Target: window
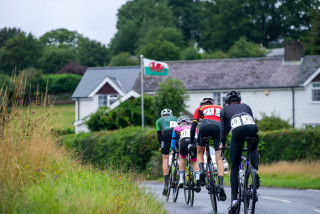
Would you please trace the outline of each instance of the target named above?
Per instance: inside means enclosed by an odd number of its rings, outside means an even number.
[[[214,104],[221,106],[221,93],[219,92],[214,92],[213,94]]]
[[[102,106],[108,106],[108,95],[99,95],[99,107]]]
[[[109,106],[113,104],[114,102],[118,100],[118,95],[99,95],[99,107],[102,106]]]
[[[312,85],[312,101],[320,101],[320,82],[313,82]]]

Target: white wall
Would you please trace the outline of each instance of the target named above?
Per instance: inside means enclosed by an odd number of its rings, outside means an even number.
[[[295,93],[295,103],[296,113],[295,122],[298,127],[304,127],[305,125],[312,124],[319,124],[320,126],[320,102],[314,102],[312,101],[312,97],[311,84],[308,84],[305,89],[306,90],[297,90]]]
[[[86,116],[87,116],[92,113],[96,112],[99,106],[98,105],[98,95],[96,95],[92,98],[86,99],[80,99],[80,119],[82,119]]]

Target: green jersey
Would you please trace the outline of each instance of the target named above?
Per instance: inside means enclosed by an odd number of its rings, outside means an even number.
[[[172,129],[178,125],[177,122],[177,117],[173,116],[165,116],[167,117],[162,117],[157,120],[156,123],[156,127],[157,131],[161,131],[164,132],[164,131]]]

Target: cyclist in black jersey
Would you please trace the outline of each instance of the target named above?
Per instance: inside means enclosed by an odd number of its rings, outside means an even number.
[[[226,143],[226,137],[231,130],[232,136],[230,146],[230,151],[231,173],[230,177],[231,187],[232,201],[231,205],[229,209],[229,213],[234,213],[238,206],[237,192],[238,190],[238,179],[239,167],[241,159],[241,155],[243,150],[244,142],[245,138],[249,137],[253,137],[257,139],[257,140],[251,147],[250,157],[252,166],[255,170],[258,170],[259,156],[257,149],[259,139],[258,132],[258,128],[253,118],[252,110],[247,104],[241,103],[241,96],[236,91],[232,91],[227,94],[226,99],[226,106],[222,109],[220,113],[221,123],[221,143],[220,148],[224,147]],[[257,173],[257,180],[259,185],[259,177]]]

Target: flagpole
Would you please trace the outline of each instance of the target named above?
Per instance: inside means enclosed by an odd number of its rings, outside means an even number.
[[[142,125],[142,129],[144,129],[144,103],[143,92],[144,94],[143,87],[143,80],[144,72],[143,59],[143,55],[140,55],[141,61],[141,115]]]

